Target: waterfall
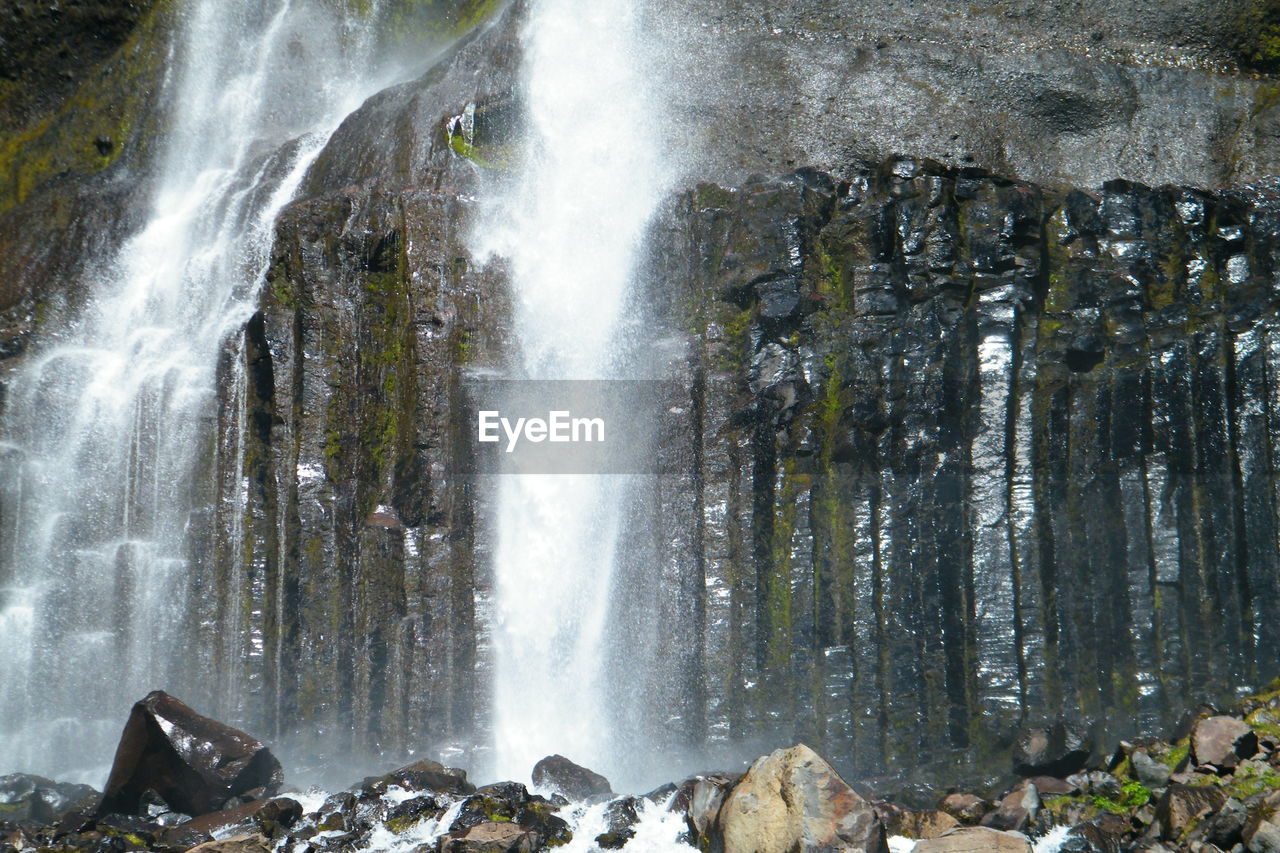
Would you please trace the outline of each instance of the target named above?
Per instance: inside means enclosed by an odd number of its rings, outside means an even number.
[[[624,0],[541,0],[532,6],[523,34],[523,99],[528,117],[524,156],[514,187],[495,203],[474,237],[476,254],[508,257],[512,280],[515,336],[514,376],[542,380],[615,379],[635,375],[622,353],[638,250],[644,229],[669,179],[645,93],[650,77],[642,71],[637,4]],[[614,775],[623,760],[610,745],[611,709],[604,671],[611,605],[630,476],[574,473],[498,477],[492,610],[494,771],[498,778],[526,778],[537,759],[558,752]]]
[[[198,501],[200,467],[213,452],[212,417],[219,354],[255,309],[256,290],[268,260],[274,220],[339,122],[373,90],[377,74],[368,68],[377,9],[355,16],[318,0],[191,0],[183,7],[165,87],[166,124],[152,156],[146,224],[111,257],[95,259],[86,307],[55,325],[14,384],[2,430],[10,466],[0,479],[6,528],[16,533],[0,557],[0,733],[3,768],[100,783],[130,704],[153,688],[200,693],[207,674],[200,672],[194,613],[210,587],[191,539],[208,509]]]

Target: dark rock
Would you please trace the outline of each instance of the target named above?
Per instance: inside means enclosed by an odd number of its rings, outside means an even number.
[[[1074,781],[1045,776],[1038,776],[1026,780],[1029,784],[1033,785],[1041,796],[1053,796],[1074,794],[1081,789]]]
[[[636,835],[633,827],[640,819],[638,810],[641,806],[641,801],[633,797],[622,797],[611,802],[605,812],[606,830],[595,838],[595,843],[603,849],[621,849]]]
[[[1243,721],[1228,716],[1212,716],[1197,722],[1191,734],[1191,749],[1194,762],[1198,765],[1209,765],[1221,771],[1233,769],[1242,759],[1251,758],[1258,750],[1257,734]]]
[[[1120,835],[1107,831],[1094,820],[1073,827],[1059,849],[1063,853],[1121,853],[1124,849]]]
[[[1242,842],[1242,834],[1249,816],[1249,812],[1242,803],[1234,799],[1228,799],[1219,810],[1201,822],[1190,835],[1189,841],[1203,841],[1225,851]]]
[[[1166,764],[1151,757],[1145,749],[1137,749],[1130,756],[1131,768],[1136,779],[1148,788],[1159,788],[1167,785],[1173,772]]]
[[[826,762],[805,745],[798,745],[757,759],[729,793],[720,809],[718,823],[725,853],[815,853],[837,847],[850,853],[888,853],[884,829],[873,807],[854,792]]]
[[[362,786],[362,796],[379,796],[392,786],[398,786],[409,791],[424,791],[462,795],[470,794],[476,791],[475,787],[468,782],[465,770],[450,768],[431,760],[423,760],[398,769],[382,776],[367,780]]]
[[[1250,853],[1280,853],[1280,792],[1271,792],[1254,805],[1241,832],[1241,840]]]
[[[1072,775],[1066,780],[1074,790],[1084,794],[1112,798],[1118,798],[1121,794],[1121,782],[1117,777],[1104,771],[1092,770]]]
[[[176,811],[196,816],[215,812],[242,796],[259,797],[276,792],[284,777],[279,763],[265,746],[247,734],[200,715],[170,695],[157,690],[134,705],[120,742],[98,813],[140,814],[147,791],[156,795]]]
[[[1169,786],[1157,804],[1156,819],[1160,828],[1160,838],[1169,841],[1182,840],[1204,818],[1222,808],[1227,799],[1227,794],[1218,788],[1175,784]]]
[[[59,783],[42,777],[25,774],[11,774],[0,778],[0,820],[16,823],[30,822],[43,824],[52,823],[60,814],[74,809],[81,810],[96,804],[99,793],[89,786],[69,783]]]
[[[552,755],[541,760],[533,767],[532,778],[534,785],[562,794],[572,800],[587,800],[591,798],[612,795],[611,785],[606,778],[559,755]]]
[[[1064,723],[1057,723],[1050,727],[1029,729],[1020,735],[1014,747],[1013,757],[1014,771],[1020,775],[1028,777],[1044,775],[1062,778],[1068,777],[1084,768],[1092,751],[1092,745],[1084,735]]]

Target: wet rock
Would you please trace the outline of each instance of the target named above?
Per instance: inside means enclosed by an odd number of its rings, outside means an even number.
[[[272,846],[268,839],[259,834],[246,834],[218,840],[209,841],[191,849],[190,853],[270,853]]]
[[[1176,841],[1181,839],[1202,820],[1222,807],[1227,799],[1226,793],[1216,788],[1175,784],[1169,786],[1156,805],[1156,819],[1159,825],[1161,839]]]
[[[1208,765],[1220,770],[1229,770],[1237,766],[1242,759],[1250,758],[1257,752],[1258,742],[1256,733],[1243,721],[1227,716],[1212,716],[1197,722],[1191,734],[1191,747],[1194,764]]]
[[[1084,794],[1114,798],[1121,794],[1121,784],[1119,779],[1111,773],[1096,770],[1092,770],[1072,775],[1066,781],[1076,791]]]
[[[887,853],[885,833],[873,807],[861,797],[820,757],[805,745],[798,745],[757,759],[728,795],[720,809],[719,824],[725,853],[815,853],[837,847],[850,853]]]
[[[1036,776],[1025,781],[1034,786],[1041,797],[1075,794],[1080,788],[1072,781],[1046,776]]]
[[[157,690],[134,705],[120,741],[98,813],[139,814],[144,809],[144,796],[150,791],[176,811],[197,816],[217,811],[240,798],[251,799],[270,795],[278,789],[284,776],[280,764],[267,748],[251,736],[199,714],[175,698]]]
[[[440,840],[438,850],[442,853],[532,853],[537,847],[536,835],[515,824],[500,822],[485,822],[455,833],[451,832]]]
[[[1120,834],[1109,832],[1093,820],[1073,827],[1059,849],[1063,853],[1122,853],[1123,847]]]
[[[1029,839],[1020,833],[1001,831],[984,827],[962,827],[936,838],[920,841],[914,847],[912,853],[1030,853],[1032,846]]]
[[[96,804],[98,793],[91,786],[68,783],[59,783],[42,777],[25,774],[11,774],[0,778],[0,821],[44,823],[51,823],[58,815],[73,809],[82,809]]]
[[[994,805],[986,800],[973,794],[961,793],[948,793],[940,802],[939,809],[951,815],[963,824],[970,825],[977,824],[986,814],[994,809]]]
[[[1137,749],[1130,756],[1131,768],[1136,779],[1148,788],[1159,788],[1167,785],[1173,772],[1166,764],[1151,757],[1145,749]]]
[[[1091,754],[1092,745],[1083,734],[1063,723],[1057,723],[1047,728],[1035,728],[1024,731],[1015,743],[1013,754],[1014,772],[1026,777],[1044,775],[1065,778],[1083,769]]]
[[[537,786],[560,793],[572,800],[586,800],[595,797],[607,796],[613,793],[609,782],[606,778],[559,755],[553,755],[540,760],[533,769],[532,774],[533,783]]]
[[[639,822],[640,799],[632,797],[624,797],[611,802],[605,812],[606,831],[595,837],[595,843],[603,849],[621,849],[635,836],[634,825]]]
[[[199,816],[181,824],[182,829],[210,835],[242,834],[252,830],[258,830],[269,836],[279,829],[289,828],[302,817],[302,807],[297,801],[290,798],[279,798],[273,800],[255,801],[232,808]]]
[[[390,787],[397,786],[409,791],[425,791],[463,795],[474,793],[477,789],[467,781],[466,772],[460,769],[447,767],[435,761],[423,760],[398,769],[382,776],[367,780],[362,786],[362,796],[381,796]]]
[[[994,811],[984,816],[980,822],[982,826],[1008,831],[1022,831],[1027,830],[1038,814],[1041,806],[1041,801],[1035,785],[1025,783],[1002,799]]]
[[[716,824],[721,807],[732,786],[741,777],[710,773],[691,777],[681,783],[669,807],[671,811],[683,812],[691,835],[696,839],[709,837]]]

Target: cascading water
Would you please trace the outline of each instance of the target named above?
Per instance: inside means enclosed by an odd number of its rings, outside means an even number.
[[[312,0],[191,0],[183,13],[166,90],[168,119],[153,167],[148,221],[112,258],[98,260],[87,307],[63,324],[15,381],[3,431],[9,451],[1,498],[14,538],[0,558],[0,734],[4,768],[99,783],[130,703],[155,687],[201,693],[192,604],[206,596],[189,539],[200,508],[195,498],[196,466],[212,445],[210,422],[219,352],[250,315],[268,256],[276,213],[291,199],[306,169],[341,120],[373,90],[377,75],[367,68],[377,9],[356,16]]]
[[[509,257],[514,291],[516,343],[514,374],[519,378],[546,380],[614,379],[634,375],[620,355],[639,243],[668,178],[645,89],[652,78],[641,71],[637,5],[626,0],[541,0],[532,7],[524,33],[524,92],[528,125],[522,169],[510,203],[495,206],[476,237],[478,255],[497,253]],[[557,751],[618,777],[619,763],[608,737],[611,710],[603,681],[609,611],[629,477],[616,475],[543,474],[501,476],[497,498],[492,629],[494,664],[493,728],[497,778],[526,778],[536,760]]]

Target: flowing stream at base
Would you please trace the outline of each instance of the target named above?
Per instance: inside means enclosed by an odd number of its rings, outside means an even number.
[[[517,352],[512,357],[514,378],[549,380],[617,379],[634,375],[622,352],[637,256],[644,229],[668,181],[646,88],[651,80],[642,70],[637,5],[629,0],[537,0],[524,29],[523,97],[528,124],[523,161],[513,193],[495,206],[476,233],[476,255],[498,254],[510,259]],[[496,778],[527,778],[535,761],[559,752],[619,780],[621,755],[607,736],[614,713],[604,682],[609,616],[630,477],[580,474],[505,475],[498,480],[492,626],[494,664],[493,720]]]
[[[10,548],[0,555],[0,771],[19,770],[100,785],[130,704],[153,688],[200,691],[202,679],[188,604],[204,596],[189,539],[194,514],[203,510],[195,496],[198,467],[211,452],[216,370],[220,352],[251,314],[268,257],[276,214],[291,200],[307,168],[342,119],[377,87],[370,66],[378,6],[359,16],[318,0],[192,0],[183,6],[165,82],[166,119],[151,166],[149,211],[144,224],[112,257],[94,260],[86,306],[62,324],[15,381],[2,428],[0,498]]]

